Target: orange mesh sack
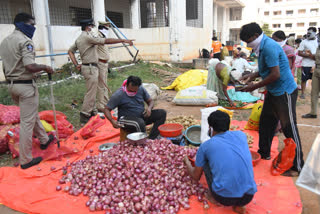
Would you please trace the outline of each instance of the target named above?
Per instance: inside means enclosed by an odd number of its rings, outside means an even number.
[[[293,165],[293,162],[295,157],[296,151],[295,153],[296,145],[293,139],[292,138],[288,138],[284,140],[285,146],[283,149],[273,161],[271,167],[271,174],[275,176],[279,175],[290,169]]]
[[[263,105],[263,103],[256,103],[253,108],[249,119],[247,123],[244,128],[248,130],[253,130],[257,131],[259,130],[259,126],[260,116],[262,111]]]

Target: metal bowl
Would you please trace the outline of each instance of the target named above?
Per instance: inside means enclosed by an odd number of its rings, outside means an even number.
[[[127,137],[128,141],[132,143],[139,144],[144,144],[146,142],[147,138],[148,135],[144,132],[133,132],[135,133],[128,134]]]
[[[104,143],[106,144],[102,144],[99,146],[99,150],[102,152],[106,151],[112,148],[114,146],[118,144],[115,143]]]

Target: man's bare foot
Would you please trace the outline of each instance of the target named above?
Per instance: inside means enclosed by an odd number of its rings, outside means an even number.
[[[241,206],[233,206],[232,209],[233,207],[233,211],[239,214],[245,214],[246,212],[246,207],[245,206],[239,207]]]
[[[210,192],[205,192],[205,196],[209,202],[213,204],[219,206],[223,206],[221,204],[214,199]]]

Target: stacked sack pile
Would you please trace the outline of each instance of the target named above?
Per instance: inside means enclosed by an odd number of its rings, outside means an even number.
[[[11,152],[13,158],[18,157],[19,155],[19,148],[20,118],[20,108],[17,106],[8,106],[0,104],[0,154],[6,153],[7,151]],[[67,118],[62,112],[57,112],[57,128],[58,126],[59,139],[62,140],[66,139],[74,133],[73,126],[68,120],[67,122]],[[43,111],[39,113],[40,118],[43,125],[48,135],[55,131],[53,111],[51,109],[47,111]],[[40,142],[37,138],[33,138],[33,143],[35,147],[39,147]],[[11,135],[7,134],[9,130]]]

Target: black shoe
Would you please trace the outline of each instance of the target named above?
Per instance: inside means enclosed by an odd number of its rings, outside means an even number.
[[[89,116],[81,112],[80,113],[80,122],[81,124],[85,124],[90,120],[91,116]]]
[[[317,118],[317,115],[313,115],[309,113],[301,116],[303,117],[301,118],[310,118],[308,119],[313,118]]]
[[[49,139],[46,144],[40,144],[40,149],[43,150],[47,149],[47,148],[51,142],[54,142],[52,141],[56,138],[51,134],[47,137],[49,137]]]
[[[268,160],[272,159],[271,158],[270,156],[261,156],[261,159]]]
[[[33,158],[29,163],[21,165],[22,170],[23,169],[26,169],[38,164],[42,161],[42,157],[35,157],[37,158]]]

